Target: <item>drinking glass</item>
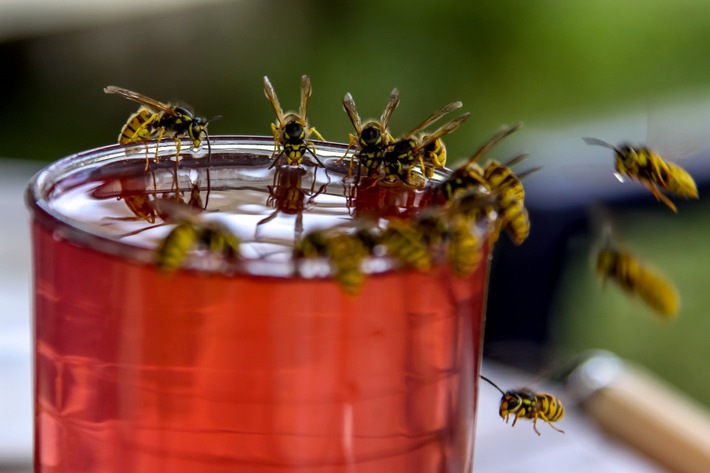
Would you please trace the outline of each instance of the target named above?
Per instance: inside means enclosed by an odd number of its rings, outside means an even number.
[[[185,141],[178,161],[172,140],[127,146],[107,146],[67,157],[42,170],[31,180],[25,197],[32,216],[34,325],[35,471],[39,473],[248,473],[460,473],[471,469],[484,310],[489,255],[485,244],[481,262],[472,274],[458,278],[443,261],[425,272],[406,268],[380,253],[363,262],[364,282],[356,293],[345,292],[327,260],[294,261],[293,243],[310,231],[351,222],[359,215],[406,217],[421,211],[431,201],[431,186],[419,189],[382,182],[363,186],[353,182],[344,144],[316,142],[317,155],[325,168],[306,158],[302,167],[273,165],[273,140],[263,137],[212,136],[210,149],[191,150]],[[241,240],[239,259],[228,259],[193,250],[174,272],[156,266],[156,247],[173,229],[175,204],[202,219],[220,222]],[[487,227],[476,229],[485,242]]]

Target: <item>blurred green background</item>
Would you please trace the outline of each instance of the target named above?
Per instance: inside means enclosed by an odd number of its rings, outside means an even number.
[[[399,87],[402,101],[390,125],[395,134],[406,132],[439,106],[458,99],[473,116],[446,141],[452,158],[467,156],[500,126],[523,120],[527,126],[503,148],[531,152],[530,165],[545,164],[540,176],[531,176],[528,196],[534,234],[565,217],[572,223],[549,240],[551,289],[543,307],[531,307],[545,316],[526,320],[523,312],[496,321],[501,350],[516,358],[518,335],[506,340],[505,334],[538,332],[552,363],[585,348],[610,348],[626,358],[642,362],[706,404],[710,398],[710,381],[698,361],[710,357],[708,299],[707,201],[681,206],[678,216],[642,193],[643,205],[616,209],[616,197],[605,194],[607,188],[638,188],[613,182],[610,151],[584,149],[580,136],[597,131],[608,134],[599,138],[645,140],[646,119],[629,118],[634,136],[627,136],[614,120],[658,103],[696,104],[700,117],[710,117],[705,101],[710,91],[710,4],[698,0],[464,1],[364,0],[356,1],[197,1],[160,3],[160,8],[118,1],[116,11],[87,7],[56,13],[73,2],[55,2],[52,10],[13,10],[0,4],[0,49],[3,121],[0,130],[0,157],[49,161],[83,150],[112,143],[135,105],[102,92],[104,85],[119,85],[165,101],[182,99],[203,116],[224,116],[210,125],[211,134],[268,134],[273,113],[262,92],[262,77],[268,74],[285,109],[297,109],[300,75],[310,74],[314,91],[308,118],[328,140],[344,141],[352,128],[340,104],[345,92],[352,92],[363,118],[379,116],[392,87]],[[581,221],[591,200],[606,201],[619,223],[618,234],[676,282],[684,302],[677,322],[661,324],[640,302],[627,299],[612,285],[602,290],[592,271],[588,253],[595,237]],[[598,190],[565,212],[549,202],[565,203],[590,161],[601,165]],[[524,262],[536,246],[508,247],[499,248],[496,258]],[[506,275],[494,272],[495,283],[514,299],[525,282],[506,285]],[[692,121],[699,131],[690,140],[706,143],[707,118]],[[491,299],[491,317],[500,317]]]
[[[502,124],[516,122],[565,121],[571,116],[602,114],[669,93],[691,93],[709,82],[708,55],[710,10],[703,1],[633,1],[587,0],[567,2],[552,0],[525,1],[425,2],[411,0],[339,2],[316,0],[296,2],[243,0],[218,2],[194,0],[191,7],[172,8],[165,2],[165,11],[144,13],[130,2],[121,2],[121,16],[113,22],[108,14],[96,18],[87,11],[87,24],[80,25],[81,10],[70,25],[58,18],[56,29],[49,30],[51,18],[41,18],[45,29],[33,34],[16,32],[0,39],[3,125],[0,130],[2,156],[52,160],[67,154],[114,141],[121,124],[136,107],[120,98],[103,94],[102,87],[113,83],[162,100],[183,99],[204,116],[223,115],[223,119],[211,125],[212,134],[268,134],[272,112],[261,90],[262,75],[269,75],[286,109],[297,107],[300,74],[310,74],[314,89],[309,118],[329,140],[344,140],[351,127],[341,107],[342,94],[350,90],[364,116],[379,116],[391,89],[398,86],[403,101],[392,122],[394,132],[405,132],[440,105],[459,99],[473,116],[459,134],[452,135],[447,142],[454,156],[464,156]]]

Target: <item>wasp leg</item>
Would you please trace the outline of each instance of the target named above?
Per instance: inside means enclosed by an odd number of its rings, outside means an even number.
[[[347,156],[349,151],[357,144],[357,137],[351,133],[349,135],[349,143],[348,147],[342,157],[338,159],[337,163],[341,163]]]
[[[349,152],[357,143],[358,138],[351,133],[349,136],[349,144],[344,154],[341,158],[336,161],[336,164],[340,164],[347,156]],[[349,179],[352,175],[353,164],[355,161],[356,156],[354,154],[350,159],[348,172],[347,176]],[[359,165],[359,160],[358,163]]]
[[[294,227],[294,242],[296,242],[301,239],[301,237],[303,233],[303,212],[299,210],[296,217],[296,221]]]
[[[539,437],[541,434],[538,430],[536,425],[537,423],[538,416],[536,415],[533,420],[533,427],[535,432]]]
[[[274,150],[271,157],[281,155],[281,144],[279,138],[279,129],[276,125],[272,123],[271,126],[272,133],[274,140]]]
[[[312,127],[308,129],[308,134],[315,134],[316,137],[321,141],[325,141],[325,140],[321,134],[313,127]]]
[[[677,209],[673,202],[666,196],[660,191],[659,191],[657,187],[651,183],[646,183],[645,186],[652,192],[656,199],[662,202],[668,206],[674,213],[677,213]]]
[[[260,227],[260,226],[265,224],[271,221],[276,217],[277,217],[281,210],[277,209],[268,216],[258,222],[257,223],[254,237],[256,241],[259,241],[259,237],[258,235]]]
[[[550,427],[559,432],[564,434],[565,433],[564,430],[558,428],[551,422],[544,418],[542,419],[546,421]]]
[[[429,178],[433,177],[433,168],[431,168],[431,173],[425,165],[423,158],[420,155],[418,159],[422,174],[426,177]]]
[[[177,170],[179,164],[181,153],[181,139],[179,138],[175,138],[176,146],[176,164],[175,166]]]
[[[150,162],[150,159],[148,155],[148,151],[149,147],[148,145],[148,141],[144,141],[146,158],[144,171],[148,171]]]
[[[159,154],[160,144],[164,135],[165,131],[165,128],[161,128],[156,139],[156,150],[154,158],[154,162],[158,164],[159,158]]]

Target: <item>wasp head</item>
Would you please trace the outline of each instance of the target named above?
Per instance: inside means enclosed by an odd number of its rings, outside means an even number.
[[[295,114],[290,114],[285,117],[285,124],[283,129],[284,139],[287,141],[302,141],[305,139],[306,131],[306,125],[304,120],[299,116]]]
[[[514,413],[520,410],[523,404],[523,400],[519,394],[510,391],[505,393],[502,399],[500,404],[499,413],[502,418],[506,418],[512,413]]]
[[[199,117],[192,118],[192,120],[188,129],[188,133],[191,141],[192,141],[195,148],[199,147],[202,141],[207,135],[206,127],[206,123],[203,119]]]
[[[360,136],[360,141],[363,146],[368,147],[379,145],[382,141],[382,133],[377,123],[376,122],[372,122],[365,125],[362,130]]]

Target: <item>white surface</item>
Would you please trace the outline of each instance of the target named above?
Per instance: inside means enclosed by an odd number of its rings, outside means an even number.
[[[0,162],[0,214],[2,218],[2,230],[0,234],[0,461],[7,463],[21,463],[29,461],[31,454],[32,431],[31,418],[32,411],[30,350],[31,342],[30,317],[30,245],[29,216],[24,204],[24,190],[27,183],[39,166],[5,160]]]
[[[499,417],[498,411],[501,394],[485,382],[480,383],[474,466],[475,473],[588,473],[661,473],[667,471],[652,463],[624,445],[607,437],[575,406],[565,401],[565,394],[554,387],[542,386],[530,379],[522,379],[520,373],[496,364],[484,361],[482,373],[494,381],[504,390],[530,386],[537,391],[551,393],[562,399],[565,409],[565,417],[554,424],[566,432],[558,433],[543,422],[538,422],[539,437],[533,430],[532,422],[521,418],[514,428]]]

